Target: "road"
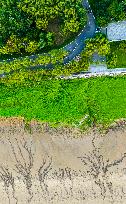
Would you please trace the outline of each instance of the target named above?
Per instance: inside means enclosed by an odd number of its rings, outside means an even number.
[[[101,71],[91,72],[82,72],[78,74],[73,74],[69,76],[64,76],[58,77],[61,79],[68,79],[83,78],[97,77],[100,76],[98,77],[105,76],[113,76],[122,75],[126,75],[126,68],[116,68],[114,69],[109,69]]]
[[[84,41],[89,38],[92,38],[95,34],[96,28],[95,19],[92,12],[88,1],[87,0],[83,0],[82,3],[85,8],[89,10],[88,15],[88,19],[87,24],[75,39],[74,41],[73,41],[69,44],[64,47],[65,50],[69,52],[68,56],[65,58],[63,63],[66,64],[70,62],[72,60],[78,55],[80,54],[84,47],[85,46]],[[46,66],[41,65],[37,65],[33,67],[31,67],[29,68],[33,70],[43,68],[49,69],[53,69],[53,67],[50,63],[49,65],[45,67]],[[34,59],[38,56],[36,55],[32,55],[28,57],[31,59]],[[1,74],[0,77],[7,75],[7,73],[3,73],[5,74]],[[13,60],[15,59],[8,59],[8,62]]]
[[[68,63],[81,53],[84,47],[85,47],[85,43],[84,43],[86,39],[94,37],[96,30],[97,27],[95,22],[95,18],[89,4],[88,0],[83,0],[82,3],[84,7],[88,10],[88,16],[87,14],[88,19],[87,24],[75,39],[74,41],[73,41],[69,44],[64,47],[65,50],[69,52],[68,56],[64,59],[63,63],[66,64]],[[46,65],[48,66],[41,65],[37,65],[33,67],[30,67],[31,70],[40,69],[53,69],[53,65],[51,64]],[[28,57],[31,59],[35,59],[37,56],[37,55],[33,55]],[[117,70],[113,69],[112,73],[120,73],[121,71],[121,68],[120,71],[115,71]],[[5,73],[4,74],[0,74],[0,78],[5,76],[9,74]],[[123,74],[125,70],[125,74],[126,73],[126,69],[124,69],[122,71]],[[90,71],[90,75],[93,74],[92,71]],[[97,76],[99,76],[99,70],[97,73]],[[84,73],[86,74],[86,73],[88,74],[89,72]],[[82,74],[78,75],[81,76],[82,76]],[[106,71],[105,69],[104,74]],[[110,71],[107,72],[110,73]],[[7,61],[9,61],[8,59]],[[12,71],[11,73],[13,73]],[[103,72],[102,73],[103,75]]]
[[[64,64],[68,63],[78,55],[81,53],[85,45],[85,43],[84,43],[86,39],[94,37],[96,29],[95,19],[93,13],[91,9],[88,1],[87,0],[83,0],[83,3],[82,3],[84,7],[88,10],[88,17],[87,15],[88,19],[87,24],[81,32],[76,38],[76,39],[69,44],[64,47],[64,49],[68,51],[69,53],[69,54],[64,60]]]

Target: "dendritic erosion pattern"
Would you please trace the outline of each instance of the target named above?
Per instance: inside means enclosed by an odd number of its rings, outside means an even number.
[[[67,203],[71,202],[82,203],[91,203],[92,200],[96,201],[100,199],[100,203],[116,203],[118,202],[123,203],[126,198],[126,187],[125,183],[126,177],[126,169],[125,165],[126,159],[126,153],[124,153],[116,160],[111,161],[103,157],[101,149],[95,144],[95,137],[92,138],[92,147],[91,151],[87,152],[86,154],[80,155],[76,158],[82,163],[82,168],[79,170],[72,169],[71,167],[67,166],[63,168],[59,167],[59,168],[54,165],[54,160],[52,156],[48,155],[45,156],[41,155],[42,159],[39,165],[34,166],[36,158],[34,154],[34,150],[32,140],[29,144],[23,137],[19,140],[15,138],[15,144],[11,140],[9,136],[7,141],[10,146],[10,150],[15,164],[11,167],[6,163],[0,165],[0,192],[2,193],[3,201],[4,202],[0,204],[10,203],[8,204],[29,203]],[[118,179],[121,182],[117,182]]]

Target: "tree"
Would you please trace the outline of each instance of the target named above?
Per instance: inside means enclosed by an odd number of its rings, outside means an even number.
[[[38,18],[36,20],[36,27],[41,30],[41,29],[44,30],[47,28],[48,24],[48,20],[45,18],[46,19]]]
[[[110,54],[112,55],[108,55],[107,58],[107,64],[108,68],[112,68],[116,67],[117,61],[117,55],[113,53]]]
[[[30,41],[27,46],[26,45],[25,51],[29,53],[35,53],[38,49],[38,43],[35,41]]]
[[[68,21],[69,20],[66,20],[65,23],[63,30],[63,31],[65,35],[68,33],[68,30],[71,32],[75,33],[78,32],[79,28],[79,22],[75,19],[77,18],[74,18]]]
[[[0,34],[2,42],[0,44],[0,48],[2,45],[5,54],[5,48],[8,41],[12,35],[16,36],[16,39],[21,39],[21,43],[17,43],[17,47],[19,48],[18,44],[20,44],[21,50],[25,55],[25,52],[31,52],[30,49],[34,52],[40,49],[47,48],[51,47],[54,43],[55,38],[55,43],[60,34],[64,39],[69,38],[73,33],[77,33],[82,25],[86,23],[87,16],[85,10],[82,5],[81,0],[75,1],[77,0],[45,0],[47,1],[41,0],[22,0],[18,1],[14,0],[1,0],[0,5]],[[52,23],[54,20],[57,24],[56,28],[52,33]],[[20,49],[14,47],[15,51],[13,52],[13,49],[9,48],[9,53],[14,53],[17,49],[18,54]],[[28,39],[26,43],[24,42],[24,38]],[[38,45],[38,49],[34,42],[34,40]],[[61,43],[65,41],[63,39]],[[64,37],[63,35],[64,32]]]
[[[46,46],[45,35],[44,33],[40,33],[39,37],[40,39],[38,45],[40,50],[44,48]]]
[[[19,3],[15,0],[8,1],[4,0],[1,0],[0,5],[0,32],[3,38],[4,43],[9,36],[10,38],[10,35],[15,34],[22,35],[22,36],[29,30],[30,26],[32,23],[32,19],[29,18],[23,11],[19,9],[17,5]]]
[[[110,53],[110,46],[109,42],[105,36],[101,34],[98,34],[94,37],[96,38],[89,39],[87,40],[86,45],[86,50],[85,48],[87,55],[92,56],[93,53],[98,53],[100,55],[104,55],[102,56],[107,55]]]
[[[19,46],[21,42],[20,39],[17,38],[17,36],[12,34],[8,40],[7,41],[5,46],[4,46],[0,49],[0,53],[6,54],[11,53],[20,53],[20,47]]]
[[[97,0],[89,0],[90,3],[94,13],[96,17],[97,22],[99,25],[99,26],[103,27],[105,26],[112,21],[114,21],[125,20],[126,18],[126,1],[124,0],[99,0],[101,1]]]
[[[46,36],[47,41],[47,45],[50,46],[52,46],[54,43],[54,37],[53,33],[49,32],[48,32]]]

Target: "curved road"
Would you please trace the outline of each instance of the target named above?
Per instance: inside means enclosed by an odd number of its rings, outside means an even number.
[[[65,50],[69,52],[68,56],[66,56],[63,62],[65,64],[69,63],[72,60],[78,55],[80,54],[85,46],[85,43],[84,43],[86,39],[94,37],[96,30],[97,27],[95,22],[95,18],[89,4],[88,0],[84,0],[82,1],[83,7],[85,7],[88,11],[88,16],[87,14],[88,19],[87,24],[81,32],[75,39],[74,41],[73,41],[69,44],[64,47]],[[126,74],[126,68],[122,68],[124,69],[108,69],[101,72],[100,71],[96,71],[95,73],[91,71],[89,72],[84,72],[77,75],[78,74],[74,74],[69,77],[60,77],[63,78],[78,78],[95,76],[104,75],[112,75],[124,73]],[[30,67],[31,71],[32,70],[40,68],[53,69],[53,65],[52,64],[48,64],[47,66],[42,65],[38,65]],[[36,55],[32,55],[28,57],[31,59],[34,59],[38,56]],[[4,74],[0,74],[0,77],[3,77],[9,74],[5,73]],[[9,61],[11,60],[6,60]],[[13,73],[12,71],[11,73]]]
[[[95,19],[91,10],[88,0],[83,0],[82,3],[84,8],[88,9],[88,20],[87,24],[81,32],[75,39],[74,41],[73,41],[69,44],[64,47],[65,50],[69,52],[68,56],[64,59],[63,63],[66,64],[68,63],[78,55],[80,54],[84,47],[85,46],[84,41],[88,38],[92,38],[95,34],[96,28]],[[30,67],[30,69],[45,68],[49,69],[53,69],[53,66],[50,64],[46,66],[41,65],[37,65],[33,67]],[[32,55],[28,57],[31,59],[34,59],[38,56],[36,55]],[[6,73],[2,74],[1,73],[0,77],[2,77],[6,75]],[[13,60],[15,59],[10,59],[6,61],[8,61],[8,62]]]
[[[81,32],[76,38],[76,39],[69,44],[64,47],[65,50],[69,51],[69,55],[64,59],[64,64],[68,63],[70,61],[76,57],[76,56],[80,54],[83,49],[85,45],[84,42],[86,39],[94,37],[96,29],[95,19],[92,11],[89,4],[88,0],[83,0],[82,5],[83,3],[83,5],[88,11],[88,20],[87,24]]]

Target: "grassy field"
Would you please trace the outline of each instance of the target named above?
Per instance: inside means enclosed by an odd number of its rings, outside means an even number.
[[[55,123],[72,124],[76,124],[83,119],[85,115],[88,115],[90,120],[97,124],[101,123],[105,125],[110,123],[117,119],[126,117],[126,77],[106,77],[91,79],[85,79],[63,80],[54,80],[42,81],[41,84],[34,86],[33,85],[27,86],[9,87],[1,84],[0,90],[0,116],[8,116],[6,117],[15,116],[22,116],[29,120],[33,118],[48,122]]]

